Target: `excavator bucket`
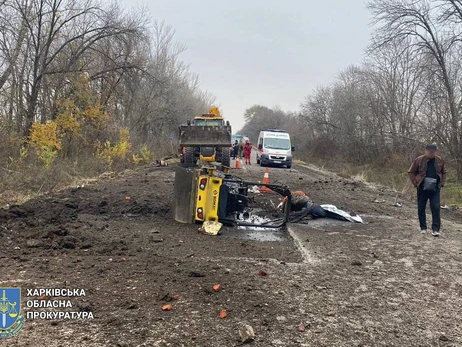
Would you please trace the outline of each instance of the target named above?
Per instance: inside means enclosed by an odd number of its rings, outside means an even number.
[[[188,147],[231,147],[231,132],[232,134],[231,126],[198,126],[180,125],[180,134],[179,141],[181,146]]]
[[[195,207],[197,188],[197,178],[200,174],[200,170],[190,168],[176,167],[174,187],[173,210],[174,219],[178,222],[183,223],[194,223],[195,215]]]

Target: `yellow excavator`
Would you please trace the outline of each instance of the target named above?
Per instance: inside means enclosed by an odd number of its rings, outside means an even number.
[[[265,184],[258,182],[247,181],[230,174],[227,168],[206,165],[192,168],[176,167],[173,203],[173,214],[176,221],[182,223],[198,223],[209,222],[220,223],[231,226],[246,227],[280,228],[288,221],[291,204],[291,192],[287,185]],[[262,185],[285,198],[284,210],[274,219],[269,219],[259,223],[247,217],[257,209],[255,196]]]
[[[190,120],[185,124],[180,126],[179,131],[179,141],[182,155],[181,162],[184,167],[192,167],[197,166],[198,162],[219,163],[226,167],[230,167],[231,127],[228,120],[226,122],[217,107],[212,107],[208,113],[197,116],[192,120]]]

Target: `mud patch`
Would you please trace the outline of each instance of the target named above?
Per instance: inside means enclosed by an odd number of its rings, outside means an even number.
[[[173,172],[169,169],[145,168],[74,191],[68,191],[0,212],[0,258],[2,265],[2,286],[84,288],[89,290],[84,302],[76,302],[76,309],[91,307],[95,315],[93,322],[69,321],[28,321],[19,335],[8,343],[11,347],[40,345],[70,347],[135,346],[194,346],[207,347],[240,345],[238,331],[242,324],[250,324],[256,332],[255,347],[290,346],[461,346],[462,296],[461,256],[462,240],[460,215],[453,216],[455,223],[446,223],[440,239],[424,238],[417,233],[416,210],[406,205],[399,209],[387,204],[372,204],[373,199],[395,200],[395,193],[385,189],[378,191],[371,187],[300,167],[299,171],[270,169],[271,182],[291,185],[291,190],[305,190],[317,203],[332,203],[343,209],[371,215],[367,225],[325,220],[314,220],[314,225],[288,225],[290,234],[276,231],[257,233],[228,229],[222,237],[198,234],[198,225],[185,225],[174,222],[169,212],[173,190]],[[265,169],[253,166],[241,175],[250,180],[261,180]],[[279,198],[268,195],[262,199],[274,200],[265,206],[265,214],[273,212]],[[173,307],[169,312],[162,311],[161,306],[167,303]],[[225,309],[229,315],[223,320],[218,316]],[[214,291],[215,284],[220,284],[220,291]],[[375,216],[392,216],[385,219]]]
[[[285,241],[289,241],[289,239],[286,232],[279,230],[259,228],[249,228],[247,229],[231,229],[223,232],[221,237],[228,238],[235,238],[245,240],[268,242]]]

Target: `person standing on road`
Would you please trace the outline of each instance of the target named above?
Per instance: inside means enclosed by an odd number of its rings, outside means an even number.
[[[232,147],[232,158],[235,159],[238,155],[239,147],[238,140],[235,140],[235,142]]]
[[[245,146],[244,144],[243,152],[244,150],[245,164],[247,165],[251,165],[251,157],[252,145],[250,144],[250,140],[247,140]]]
[[[242,139],[239,142],[239,147],[238,152],[239,158],[242,158],[243,156],[244,143]]]
[[[437,147],[435,144],[428,144],[425,149],[425,154],[416,158],[410,168],[408,172],[411,183],[417,188],[417,194],[418,214],[421,233],[426,233],[427,229],[426,216],[426,210],[427,202],[429,199],[432,215],[432,235],[436,237],[439,236],[441,224],[440,209],[440,197],[441,189],[444,185],[446,180],[446,171],[444,161],[440,156],[436,155]]]

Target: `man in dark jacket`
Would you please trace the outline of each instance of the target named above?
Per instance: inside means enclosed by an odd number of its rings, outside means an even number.
[[[427,201],[430,200],[430,204],[432,215],[432,235],[436,237],[439,236],[441,223],[440,212],[440,192],[445,183],[446,177],[446,171],[443,159],[436,154],[437,146],[433,144],[428,144],[425,149],[425,154],[416,158],[410,168],[408,172],[411,183],[417,188],[418,214],[421,232],[425,234],[427,229],[426,218],[426,212]]]
[[[232,147],[232,158],[235,159],[238,157],[239,147],[239,145],[238,140],[235,140],[235,142]]]

